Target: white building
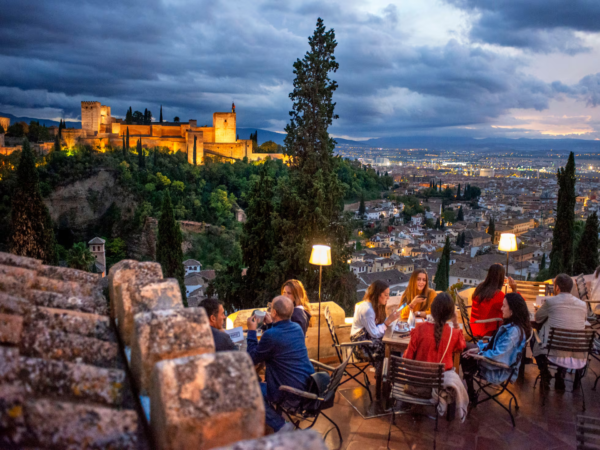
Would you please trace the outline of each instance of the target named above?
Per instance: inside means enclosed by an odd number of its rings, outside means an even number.
[[[202,270],[201,268],[201,264],[198,260],[189,259],[183,262],[185,274],[184,275],[186,276],[191,273],[198,273]]]

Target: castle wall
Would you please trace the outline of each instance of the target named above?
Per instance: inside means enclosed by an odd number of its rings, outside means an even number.
[[[109,106],[101,105],[101,124],[109,124],[112,122],[111,113],[111,109]]]
[[[215,131],[213,127],[199,127],[199,128],[203,133],[204,138],[204,142],[215,142]]]
[[[215,134],[214,143],[236,143],[236,113],[222,113],[218,112],[213,114],[213,126],[215,130]]]
[[[81,107],[82,129],[89,133],[94,134],[100,132],[101,118],[101,106],[100,102],[94,101],[81,101]]]
[[[61,132],[62,140],[64,141],[68,148],[72,148],[81,138],[86,137],[87,131],[83,129],[63,129]]]
[[[148,125],[126,124],[122,123],[120,127],[120,134],[126,134],[128,128],[130,136],[135,135],[139,137],[140,135],[145,136],[151,136],[152,134],[151,128],[152,130],[153,125]]]
[[[187,132],[187,146],[188,162],[193,165],[193,156],[194,142],[194,138],[196,138],[196,165],[202,165],[204,162],[204,141],[203,132],[199,130],[195,130]]]

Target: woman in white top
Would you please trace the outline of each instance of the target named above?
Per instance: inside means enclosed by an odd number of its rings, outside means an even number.
[[[389,288],[388,284],[381,280],[377,280],[369,286],[362,302],[356,305],[351,332],[351,342],[368,340],[372,342],[371,348],[365,348],[368,346],[357,346],[355,349],[355,356],[363,360],[374,360],[378,361],[383,360],[384,353],[383,345],[381,340],[388,326],[398,319],[400,315],[399,311],[395,311],[386,318],[386,305],[389,298]]]

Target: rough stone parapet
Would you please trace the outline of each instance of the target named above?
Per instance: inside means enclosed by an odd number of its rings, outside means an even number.
[[[156,444],[159,449],[173,449],[196,448],[209,449],[230,444],[243,439],[263,437],[265,421],[264,405],[255,370],[249,354],[241,352],[220,352],[157,362],[153,371],[150,395],[151,405],[151,426],[154,431]]]
[[[108,368],[123,368],[123,364],[119,357],[118,345],[112,342],[108,342],[75,334],[52,330],[40,325],[24,329],[19,346],[21,354],[26,356],[88,364]]]
[[[7,345],[16,345],[20,342],[23,326],[23,318],[22,316],[7,314],[0,314],[0,344]]]
[[[3,292],[0,292],[0,313],[20,315],[23,315],[30,311],[32,307],[31,303],[27,300],[23,298],[13,296]]]
[[[215,346],[207,316],[203,308],[186,308],[182,309],[159,310],[151,312],[136,314],[134,336],[132,341],[131,362],[131,369],[142,393],[146,393],[150,387],[150,379],[154,365],[159,361],[167,359],[174,359],[189,356],[215,352]]]
[[[0,348],[0,383],[19,384],[23,386],[29,394],[90,402],[112,406],[123,406],[126,399],[129,407],[133,406],[131,399],[127,397],[126,388],[126,376],[123,370],[99,368],[95,366],[20,356],[17,348]]]
[[[36,271],[39,269],[42,264],[42,261],[36,259],[22,256],[19,256],[9,253],[0,252],[0,264],[15,267],[19,267]]]
[[[107,315],[108,309],[105,298],[101,296],[89,297],[91,296],[70,296],[54,292],[42,291],[43,290],[29,289],[24,295],[31,303],[37,306],[61,309],[71,310],[102,315]]]
[[[241,441],[229,446],[219,448],[214,450],[327,450],[327,447],[323,441],[321,436],[315,431],[311,430],[304,430],[302,431],[296,431],[280,433],[276,433],[263,438],[252,440],[247,440]]]

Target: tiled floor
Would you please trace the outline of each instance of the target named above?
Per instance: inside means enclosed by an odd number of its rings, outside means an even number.
[[[539,383],[534,392],[533,385],[538,372],[534,365],[527,365],[525,381],[511,386],[518,399],[520,407],[515,416],[516,428],[512,427],[508,413],[491,400],[474,408],[463,424],[458,421],[448,422],[440,416],[438,433],[434,433],[435,421],[424,415],[405,414],[396,416],[396,426],[392,428],[390,449],[428,449],[449,450],[463,449],[484,450],[528,450],[575,449],[575,426],[576,416],[582,413],[582,394],[570,392],[572,385],[567,383],[567,392],[555,392],[552,385],[544,408],[541,404]],[[344,441],[341,448],[347,450],[386,450],[389,425],[389,416],[364,420],[338,392],[335,406],[326,412],[340,427]],[[591,391],[596,375],[591,369],[584,380],[587,410],[583,414],[600,418],[600,381],[597,391]],[[323,434],[333,426],[324,418],[320,418],[314,427]],[[330,449],[338,448],[339,442],[334,429],[327,438],[326,443]],[[594,360],[591,367],[596,373],[600,373],[600,364]],[[432,414],[434,408],[428,408],[423,412]],[[349,382],[341,388],[353,386]]]

